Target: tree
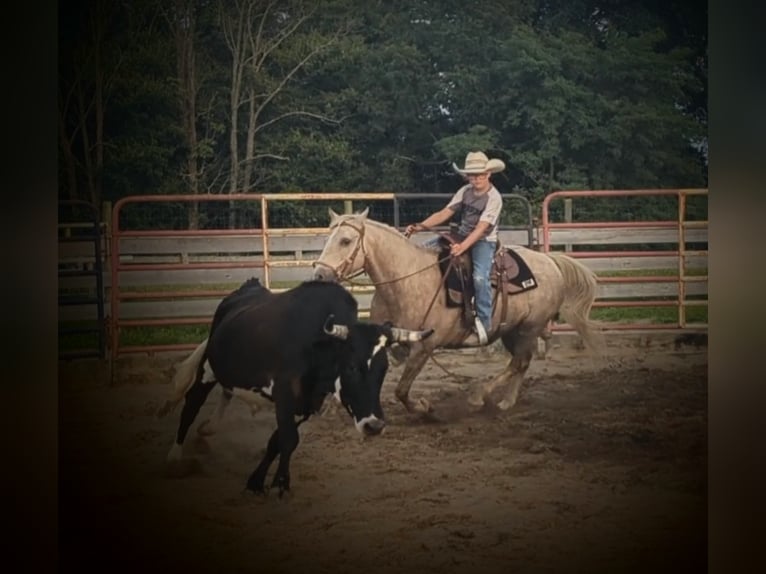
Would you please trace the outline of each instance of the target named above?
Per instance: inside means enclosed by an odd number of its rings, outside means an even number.
[[[262,130],[286,119],[300,116],[329,121],[334,121],[322,114],[308,109],[296,100],[291,100],[286,108],[270,114],[277,106],[277,100],[285,93],[290,82],[295,80],[311,60],[334,44],[346,32],[343,26],[328,34],[323,34],[307,28],[321,6],[316,2],[300,1],[290,2],[251,0],[241,0],[230,6],[222,1],[219,5],[221,26],[231,55],[231,84],[229,98],[230,123],[229,142],[229,193],[251,190],[255,160],[266,158],[284,160],[288,158],[272,153],[267,149],[257,152],[257,136]],[[240,154],[240,113],[245,105],[245,153]],[[232,204],[231,226],[235,225],[235,211]]]
[[[110,45],[105,40],[111,32],[116,16],[116,9],[112,3],[99,2],[82,11],[73,10],[63,13],[59,22],[59,30],[62,42],[67,49],[62,51],[59,60],[59,143],[64,165],[67,196],[72,199],[86,199],[96,206],[100,205],[102,194],[102,179],[104,167],[104,131],[106,108],[114,76],[118,69],[120,61],[119,50],[110,50]]]

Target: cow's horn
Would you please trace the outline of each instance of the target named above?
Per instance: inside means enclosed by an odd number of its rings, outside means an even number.
[[[324,330],[327,334],[344,340],[347,339],[349,330],[347,325],[333,324],[334,315],[330,315],[324,325]]]
[[[422,331],[413,331],[406,329],[392,327],[391,330],[393,339],[398,342],[414,342],[423,340],[432,335],[434,331],[433,329],[429,329]]]

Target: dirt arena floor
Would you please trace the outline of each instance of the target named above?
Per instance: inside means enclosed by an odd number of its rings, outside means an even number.
[[[675,349],[671,339],[613,337],[605,359],[594,359],[560,339],[544,360],[534,360],[517,406],[508,412],[470,410],[464,398],[472,380],[485,380],[502,367],[508,356],[493,349],[438,353],[437,360],[451,375],[430,361],[413,386],[412,397],[426,396],[435,408],[433,418],[407,414],[394,398],[393,389],[402,367],[391,367],[382,395],[388,425],[383,435],[364,440],[343,410],[330,410],[301,426],[301,442],[291,462],[292,492],[283,499],[243,494],[244,482],[254,468],[275,425],[273,410],[266,408],[254,415],[236,398],[216,434],[202,439],[195,430],[214,410],[221,391],[213,390],[184,448],[190,460],[185,477],[167,467],[165,459],[177,426],[180,408],[161,420],[153,414],[169,394],[173,363],[184,357],[128,357],[116,366],[113,386],[106,383],[102,365],[86,361],[60,363],[59,401],[61,566],[67,569],[144,572],[416,572],[427,573],[468,572],[706,572],[707,545],[707,348],[690,345]]]

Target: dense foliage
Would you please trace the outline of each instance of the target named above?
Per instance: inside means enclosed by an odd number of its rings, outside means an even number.
[[[349,0],[130,0],[74,0],[59,6],[60,198],[82,198],[97,203],[136,194],[338,191],[453,192],[461,181],[449,167],[475,148],[506,161],[508,169],[494,180],[501,191],[525,194],[536,206],[550,190],[703,187],[707,185],[706,139],[707,79],[707,4],[701,1],[549,0],[479,0],[469,3],[446,0],[399,0],[361,3]],[[188,225],[199,226],[199,214],[188,213]]]

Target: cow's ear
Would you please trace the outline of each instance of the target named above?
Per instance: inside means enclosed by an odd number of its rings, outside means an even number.
[[[361,212],[357,213],[360,217],[364,219],[367,218],[369,211],[369,206],[366,208]]]

